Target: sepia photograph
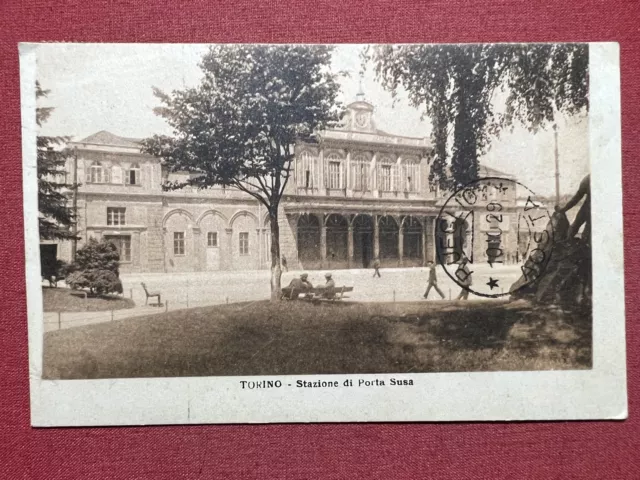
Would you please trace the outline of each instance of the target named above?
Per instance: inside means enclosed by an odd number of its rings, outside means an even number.
[[[537,44],[315,44],[30,44],[21,49],[23,96],[25,162],[25,209],[33,403],[35,381],[57,385],[70,381],[78,392],[83,381],[187,378],[194,382],[226,381],[224,391],[233,396],[288,390],[294,421],[333,421],[333,416],[305,416],[303,405],[321,392],[340,404],[355,390],[414,397],[415,410],[406,420],[447,418],[418,410],[434,374],[509,373],[510,377],[487,377],[517,389],[534,372],[548,372],[546,394],[554,395],[554,374],[599,375],[594,350],[615,351],[611,408],[626,416],[621,215],[617,49],[598,44],[600,58],[616,58],[611,65],[594,62],[593,43],[541,43]],[[354,412],[375,394],[353,394],[354,410],[337,420],[403,420],[382,409],[363,418]],[[568,418],[586,416],[577,406],[562,413],[503,413],[512,418]],[[277,421],[281,417],[239,414],[214,421]],[[604,344],[594,333],[596,321],[613,325]],[[592,198],[592,181],[596,194],[616,202],[614,210]],[[457,395],[464,395],[463,383],[448,382]],[[467,419],[489,419],[482,413],[461,413]]]

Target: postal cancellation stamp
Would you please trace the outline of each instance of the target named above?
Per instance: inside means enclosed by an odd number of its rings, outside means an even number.
[[[467,299],[469,293],[488,298],[508,297],[520,290],[535,283],[543,274],[551,256],[554,243],[554,217],[538,196],[522,184],[510,178],[488,177],[476,180],[454,192],[443,205],[436,220],[438,250],[438,262],[450,278],[462,288],[459,297]],[[514,266],[520,270],[522,277],[512,285],[508,283]],[[483,273],[472,270],[475,265],[488,266]],[[508,236],[516,237],[514,242],[509,241]],[[473,222],[480,222],[479,229]],[[509,270],[497,267],[508,266]]]

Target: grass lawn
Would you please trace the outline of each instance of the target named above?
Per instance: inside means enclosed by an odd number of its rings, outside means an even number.
[[[85,299],[81,292],[72,290],[67,288],[53,288],[43,287],[43,306],[45,312],[75,312],[116,310],[129,308],[133,308],[135,304],[133,300],[113,295],[109,295],[98,297],[89,297]]]
[[[532,306],[523,301],[509,303],[487,302],[356,303],[314,304],[300,301],[278,303],[260,302],[189,309],[45,333],[44,346],[44,377],[52,379],[242,375],[433,372],[515,370],[586,369],[591,367],[591,320],[588,315],[572,316],[553,310]]]

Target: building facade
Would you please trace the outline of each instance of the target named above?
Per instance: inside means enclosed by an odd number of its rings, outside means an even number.
[[[479,238],[491,227],[486,222],[475,221],[456,226],[437,218],[447,195],[429,184],[429,144],[427,139],[393,135],[376,129],[373,106],[361,99],[349,105],[342,127],[321,132],[317,144],[298,143],[296,157],[279,211],[280,245],[289,268],[313,269],[367,268],[376,257],[386,267],[404,267],[421,266],[443,252],[469,251],[471,237]],[[110,239],[120,251],[122,272],[175,272],[233,270],[252,270],[270,268],[270,238],[269,219],[265,207],[248,195],[233,189],[217,188],[206,190],[185,189],[163,192],[162,183],[184,179],[184,174],[168,172],[157,158],[140,153],[140,140],[120,137],[104,130],[72,144],[77,158],[68,162],[68,174],[73,176],[76,169],[79,186],[77,193],[79,248],[87,238]],[[516,250],[515,223],[512,218],[495,248],[506,254]],[[504,218],[515,215],[516,197],[513,191],[499,199],[504,206]],[[68,241],[58,244],[58,257],[70,261],[71,251]],[[474,241],[473,255],[482,255],[487,245]],[[481,198],[478,209],[496,198]],[[506,176],[487,169],[483,176]]]

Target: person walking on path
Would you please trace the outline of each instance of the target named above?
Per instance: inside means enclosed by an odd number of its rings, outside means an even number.
[[[377,275],[379,279],[381,277],[379,269],[380,267],[380,262],[379,258],[376,257],[374,260],[373,264],[374,272],[373,277],[375,277]]]
[[[437,281],[436,270],[436,266],[433,261],[427,261],[427,265],[429,269],[429,278],[428,285],[426,291],[423,296],[427,300],[430,291],[433,287],[439,295],[440,295],[442,299],[445,299],[445,295],[438,286]]]
[[[281,255],[281,264],[284,271],[288,272],[288,268],[287,261],[286,257],[283,255]]]
[[[468,300],[469,292],[469,288],[472,284],[472,273],[468,266],[468,259],[465,257],[463,257],[459,266],[455,273],[456,277],[459,281],[462,288],[456,300]]]

